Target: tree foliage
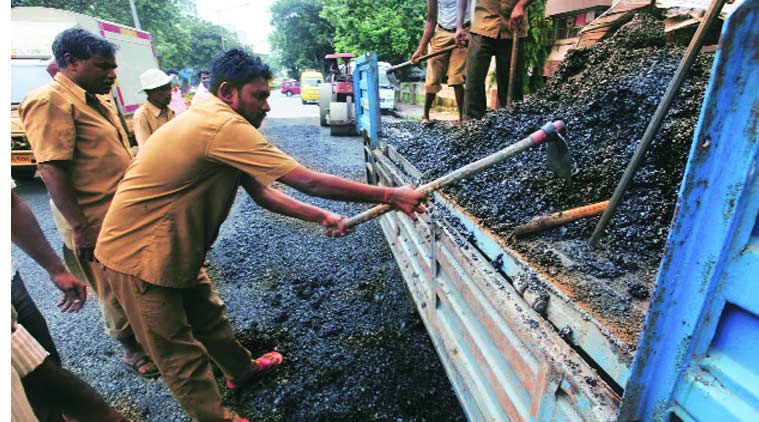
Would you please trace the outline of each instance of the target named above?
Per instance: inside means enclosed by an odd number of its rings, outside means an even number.
[[[321,16],[335,28],[334,43],[335,49],[340,52],[351,52],[357,54],[363,54],[369,51],[377,51],[378,60],[396,63],[408,60],[416,49],[423,33],[426,14],[426,0],[387,0],[383,1],[365,0],[325,0]]]
[[[275,53],[280,66],[286,70],[290,77],[297,78],[304,69],[311,68],[325,70],[325,64],[324,55],[333,52],[333,40],[334,28],[325,20],[319,16],[322,9],[322,2],[318,0],[276,0],[271,7],[271,24],[274,29],[269,39],[271,47]]]
[[[523,79],[523,84],[524,92],[534,92],[543,86],[543,68],[550,48],[548,44],[550,39],[551,27],[551,20],[545,18],[545,14],[546,0],[532,0],[529,4],[527,10],[529,23],[528,36],[524,44],[525,52],[525,73],[531,69],[531,75],[526,75]]]

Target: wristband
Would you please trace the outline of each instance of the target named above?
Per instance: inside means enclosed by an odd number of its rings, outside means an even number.
[[[389,188],[385,187],[383,193],[383,198],[382,202],[384,203],[388,203],[390,194],[390,192]]]

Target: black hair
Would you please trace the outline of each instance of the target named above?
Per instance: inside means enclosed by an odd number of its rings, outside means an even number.
[[[225,82],[229,82],[239,90],[243,85],[259,77],[268,81],[272,79],[272,72],[268,65],[262,62],[261,58],[238,48],[233,48],[216,56],[212,61],[211,66],[210,89],[212,93],[216,94],[221,83]]]
[[[168,75],[175,75],[179,76],[178,71],[174,69],[169,69],[164,72]]]
[[[58,67],[62,69],[68,66],[64,57],[67,53],[76,58],[82,60],[86,60],[94,55],[105,56],[114,56],[117,47],[112,43],[104,38],[80,28],[70,28],[58,34],[52,44],[52,48]]]
[[[201,75],[209,75],[209,72],[206,70],[200,70],[197,75],[199,79],[201,77],[203,76]]]

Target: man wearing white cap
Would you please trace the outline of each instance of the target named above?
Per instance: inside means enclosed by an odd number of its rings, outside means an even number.
[[[134,113],[134,129],[135,137],[139,147],[142,147],[149,137],[154,132],[161,126],[174,118],[175,114],[173,110],[168,107],[171,101],[171,88],[172,76],[168,75],[159,69],[149,69],[140,75],[140,79],[143,91],[147,94],[147,101]]]

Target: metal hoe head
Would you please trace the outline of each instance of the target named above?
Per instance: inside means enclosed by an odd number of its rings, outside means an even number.
[[[547,162],[549,167],[557,176],[571,182],[572,170],[572,160],[568,145],[560,130],[554,130],[550,140],[547,143]]]

